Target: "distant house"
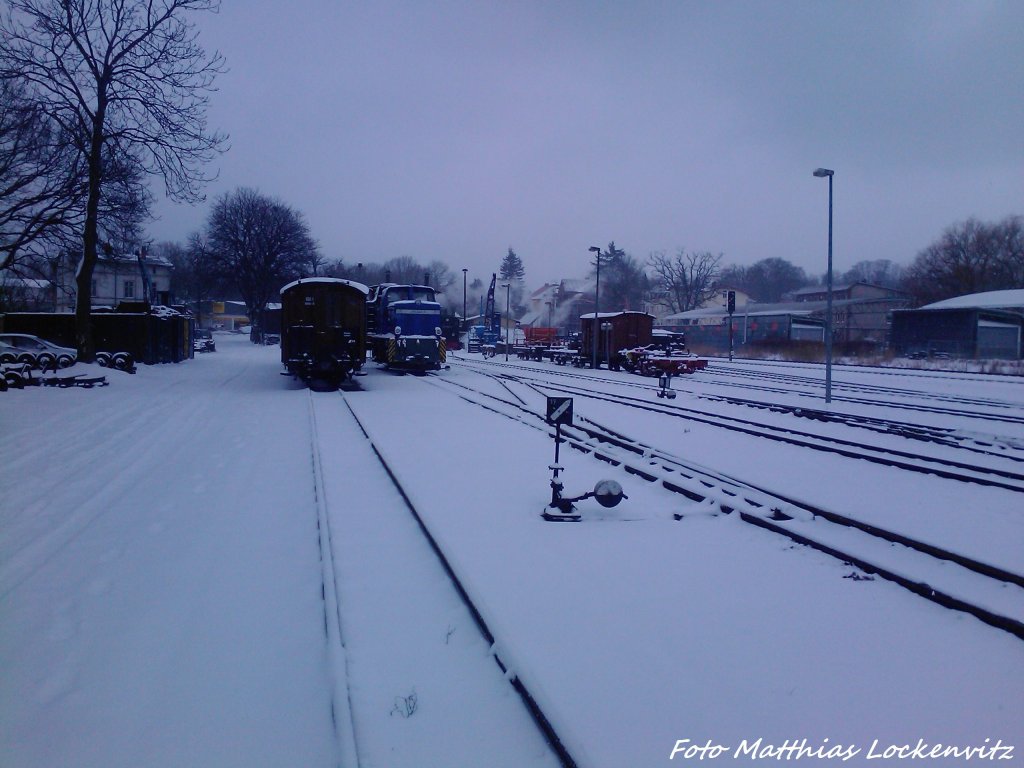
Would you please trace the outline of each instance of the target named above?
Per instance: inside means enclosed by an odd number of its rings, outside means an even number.
[[[582,280],[564,279],[556,283],[546,283],[529,295],[527,312],[518,320],[521,326],[557,328],[560,336],[565,336],[580,331],[580,315],[588,311],[593,311],[593,282]]]
[[[537,327],[554,327],[555,319],[554,309],[557,303],[559,284],[546,283],[531,293],[527,299],[527,310],[519,320],[522,326]]]
[[[221,300],[202,302],[200,317],[202,327],[213,329],[232,331],[250,324],[250,320],[245,303],[240,301]]]
[[[910,297],[902,291],[862,282],[833,285],[833,339],[839,343],[865,342],[881,345],[885,343],[888,335],[891,312],[896,309],[905,308],[909,303]],[[828,291],[823,285],[796,290],[791,296],[797,304],[813,304],[823,310],[827,307]]]
[[[674,316],[678,314],[671,311],[667,291],[661,290],[647,292],[644,300],[643,311],[654,316],[656,325],[665,325],[669,316]],[[698,310],[724,308],[726,304],[726,293],[731,290],[735,293],[736,308],[745,306],[750,300],[749,295],[744,291],[727,286],[721,286],[704,302],[697,308]]]
[[[55,302],[55,292],[53,284],[50,280],[20,277],[12,275],[9,270],[0,270],[0,311],[27,311],[32,312],[53,311]]]
[[[813,287],[794,292],[792,301],[769,304],[746,302],[741,304],[739,294],[733,320],[734,345],[739,346],[750,343],[796,341],[823,341],[827,307],[827,289],[820,287]],[[832,306],[833,341],[840,344],[866,344],[881,347],[887,340],[891,311],[905,306],[910,299],[900,291],[862,283],[834,287]],[[728,314],[723,301],[706,308],[665,316],[657,327],[687,332],[688,343],[724,348],[728,347]]]
[[[168,305],[172,303],[171,280],[173,265],[165,257],[142,254],[143,255],[100,254],[93,271],[91,286],[91,306],[95,308],[116,308],[121,302],[148,302],[153,305]],[[65,255],[59,260],[56,279],[57,311],[74,311],[77,292],[76,275],[81,259],[81,253]]]
[[[732,342],[735,349],[750,344],[797,342],[824,342],[824,326],[823,313],[816,304],[802,305],[794,303],[778,304],[747,303],[738,307],[732,318]],[[657,327],[668,330],[685,332],[688,346],[725,350],[729,348],[730,331],[729,316],[725,308],[718,306],[666,316]]]

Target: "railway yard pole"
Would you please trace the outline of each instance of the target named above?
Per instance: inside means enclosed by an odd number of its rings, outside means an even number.
[[[833,209],[833,182],[834,170],[819,168],[814,171],[813,176],[821,178],[827,177],[829,185],[828,202],[828,239],[826,317],[825,336],[825,353],[826,361],[825,384],[825,404],[831,403],[832,331],[833,320],[832,316],[833,286],[832,253]]]
[[[587,249],[595,254],[596,262],[595,304],[594,315],[592,361],[592,369],[596,369],[598,365],[598,344],[599,342],[598,335],[599,291],[600,266],[601,256],[601,249],[597,246],[592,246]]]
[[[505,361],[509,361],[509,332],[511,316],[510,318],[510,288],[511,282],[503,285],[506,289],[506,294],[505,339]]]

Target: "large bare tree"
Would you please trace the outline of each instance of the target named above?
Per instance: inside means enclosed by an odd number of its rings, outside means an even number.
[[[904,274],[904,289],[911,293],[918,303],[928,303],[960,295],[986,291],[1024,287],[1024,235],[1022,229],[1023,217],[1016,215],[995,223],[982,222],[972,218],[947,228],[938,239],[920,252]]]
[[[22,274],[33,266],[32,257],[39,254],[47,240],[67,221],[69,210],[73,207],[78,189],[74,158],[62,136],[39,105],[25,99],[24,89],[12,80],[2,80],[0,84],[0,270],[10,269]]]
[[[236,286],[251,316],[259,329],[259,318],[268,303],[276,301],[282,285],[296,278],[315,275],[317,267],[322,262],[318,248],[302,215],[285,204],[249,188],[241,188],[217,198],[210,213],[207,225],[207,244],[212,262],[219,274]]]
[[[90,285],[98,254],[101,203],[109,171],[119,165],[162,177],[168,197],[184,201],[198,201],[203,184],[209,179],[203,168],[225,146],[226,136],[207,129],[206,110],[216,75],[224,68],[220,54],[208,55],[197,41],[197,31],[186,19],[191,12],[218,9],[220,0],[7,0],[9,9],[0,22],[0,79],[17,82],[68,138],[84,166],[84,219],[82,227],[82,261],[77,274],[76,340],[81,360],[91,360],[94,354],[90,318]]]
[[[654,274],[653,280],[655,289],[658,293],[664,306],[674,313],[688,311],[699,307],[715,294],[715,285],[723,255],[709,252],[687,252],[680,247],[674,257],[670,257],[664,252],[655,252],[650,255],[648,263]]]

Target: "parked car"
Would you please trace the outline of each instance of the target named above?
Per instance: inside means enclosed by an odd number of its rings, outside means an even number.
[[[30,364],[36,367],[43,369],[54,367],[66,368],[74,364],[77,359],[77,350],[57,345],[33,335],[13,333],[0,334],[0,342],[16,350],[16,361]],[[5,355],[1,358],[5,361],[7,353],[0,350],[0,355]]]
[[[193,345],[194,351],[203,352],[212,352],[216,351],[215,342],[211,331],[207,329],[195,328]]]

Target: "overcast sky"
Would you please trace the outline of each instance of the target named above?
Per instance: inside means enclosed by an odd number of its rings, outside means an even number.
[[[1024,212],[1024,2],[1003,2],[677,2],[537,0],[471,1],[226,0],[219,15],[195,15],[203,45],[225,55],[230,71],[220,77],[209,114],[211,126],[229,133],[231,149],[218,160],[220,179],[207,188],[208,203],[192,207],[160,202],[150,237],[180,241],[203,225],[212,199],[239,186],[255,187],[303,212],[327,259],[371,262],[406,255],[487,279],[511,246],[523,260],[529,285],[585,274],[589,247],[614,242],[642,262],[654,251],[705,250],[724,254],[724,264],[749,264],[767,257],[784,258],[816,275],[826,271],[828,181],[811,176],[817,166],[834,169],[834,259],[837,272],[865,259],[885,258],[906,264],[947,226],[972,216],[989,221]]]

